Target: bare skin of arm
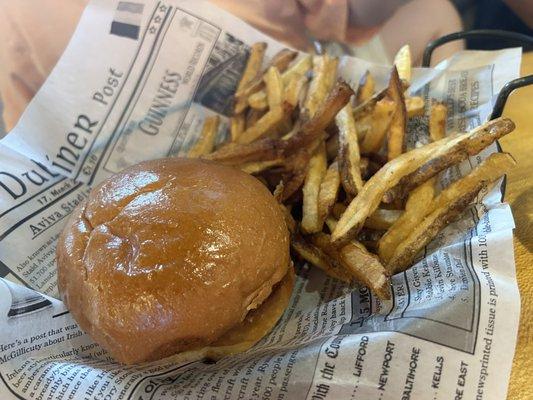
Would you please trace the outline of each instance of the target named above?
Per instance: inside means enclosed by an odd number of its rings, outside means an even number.
[[[414,63],[419,65],[424,49],[428,42],[450,33],[462,30],[462,21],[454,6],[447,0],[413,0],[398,9],[396,13],[385,23],[380,31],[382,41],[390,57],[394,55],[407,42],[411,47]],[[440,47],[433,52],[432,66],[464,48],[464,43],[460,41],[455,41]]]

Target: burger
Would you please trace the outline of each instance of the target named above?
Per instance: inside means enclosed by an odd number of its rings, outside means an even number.
[[[196,159],[170,158],[139,163],[111,177],[92,190],[87,199],[71,215],[59,239],[57,250],[59,290],[69,310],[81,327],[119,362],[130,364],[156,360],[178,353],[200,355],[215,358],[246,350],[268,333],[281,316],[289,301],[294,281],[289,249],[289,235],[280,206],[265,186],[255,178],[234,168]]]

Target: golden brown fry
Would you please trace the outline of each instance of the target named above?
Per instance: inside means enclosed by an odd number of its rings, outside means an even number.
[[[254,175],[273,167],[283,165],[284,160],[280,158],[280,159],[271,160],[267,161],[254,162],[242,164],[240,167],[241,170],[249,174]]]
[[[370,161],[369,159],[365,157],[361,157],[360,164],[360,168],[361,174],[364,179],[368,179],[366,177],[368,174],[370,166]]]
[[[405,100],[407,114],[408,118],[412,118],[412,117],[424,115],[424,110],[425,106],[424,101],[421,97],[415,96],[413,97],[406,97]]]
[[[470,132],[457,137],[451,142],[444,146],[439,146],[433,155],[428,160],[413,171],[407,174],[392,188],[384,196],[383,201],[388,203],[396,199],[402,199],[406,197],[408,193],[425,181],[451,166],[460,163],[468,157],[476,154],[500,138],[514,130],[515,126],[513,122],[506,118],[499,118],[481,125]],[[448,137],[439,141],[440,142],[445,141]]]
[[[399,78],[403,81],[409,84],[411,80],[411,64],[412,66],[410,46],[405,44],[396,54],[394,60],[394,64],[398,70]]]
[[[240,97],[246,86],[260,75],[264,56],[267,46],[267,44],[263,42],[259,42],[252,45],[249,57],[246,66],[239,82],[235,96],[236,97],[235,112],[237,114],[242,112],[246,105],[246,101]]]
[[[410,266],[418,253],[444,228],[464,211],[475,198],[480,191],[484,186],[486,182],[481,181],[469,192],[463,192],[460,197],[455,198],[443,208],[437,208],[423,219],[409,235],[395,250],[387,266],[387,270],[391,275],[405,270]]]
[[[231,142],[235,142],[245,129],[245,122],[246,124],[245,118],[243,114],[239,114],[230,118],[230,128]]]
[[[391,74],[387,95],[395,104],[395,110],[389,127],[388,138],[388,144],[387,148],[388,152],[388,161],[392,160],[400,155],[404,152],[404,145],[407,120],[407,115],[404,98],[402,85],[398,75],[398,70],[394,67]]]
[[[320,187],[326,173],[327,165],[325,145],[323,142],[319,146],[316,152],[310,159],[307,174],[303,188],[303,196],[301,230],[306,234],[318,232],[322,229],[322,224],[320,223],[319,214],[318,203]]]
[[[357,281],[369,287],[381,299],[390,299],[390,283],[384,267],[382,266],[377,257],[368,252],[361,244],[355,241],[351,241],[339,249],[331,244],[331,240],[329,235],[322,233],[316,233],[310,237],[311,243],[321,250],[331,259],[338,263]]]
[[[353,112],[355,120],[358,121],[366,116],[371,115],[377,102],[378,102],[386,97],[388,92],[388,88],[386,88],[375,94],[370,98],[354,107]]]
[[[287,48],[284,48],[274,55],[269,64],[269,67],[275,67],[282,73],[287,70],[289,66],[294,60],[298,56],[298,52]]]
[[[248,104],[252,109],[257,110],[267,110],[268,108],[268,103],[267,96],[265,91],[261,91],[249,96],[248,100]]]
[[[339,81],[330,93],[325,102],[319,108],[314,116],[304,122],[300,130],[286,140],[288,151],[295,151],[310,144],[322,136],[324,131],[333,121],[338,112],[348,103],[350,98],[353,94],[353,90],[345,82]]]
[[[267,112],[259,110],[253,109],[249,109],[246,114],[245,123],[245,130],[255,125],[266,113]]]
[[[268,107],[272,110],[281,106],[283,101],[284,95],[284,89],[280,73],[275,67],[270,67],[264,77],[266,88]]]
[[[321,230],[324,221],[329,214],[337,198],[340,186],[340,176],[338,162],[334,161],[328,168],[322,182],[321,182],[318,199],[318,207],[319,223]]]
[[[341,175],[343,188],[347,194],[353,197],[362,189],[363,185],[360,168],[360,154],[357,133],[351,105],[347,104],[336,116],[336,122],[339,133],[339,151],[338,156]]]
[[[212,117],[207,117],[204,122],[203,128],[199,139],[189,151],[187,156],[190,158],[196,158],[210,153],[213,151],[220,121],[219,116],[214,116]]]
[[[364,223],[367,217],[376,210],[385,192],[390,188],[396,185],[402,177],[413,171],[431,157],[434,150],[446,143],[436,142],[427,145],[404,154],[388,163],[378,171],[366,183],[355,199],[351,203],[340,219],[338,224],[335,230],[332,234],[332,239],[337,242],[344,242],[355,236]],[[447,144],[452,138],[443,139]]]
[[[376,209],[367,219],[364,224],[365,227],[376,230],[386,230],[390,228],[402,215],[403,211],[399,210],[381,209]]]
[[[433,199],[435,194],[435,178],[432,178],[413,190],[410,194],[405,205],[405,211],[380,239],[378,243],[378,254],[383,263],[387,264],[400,242],[410,234],[427,214],[431,208]]]
[[[239,107],[235,111],[240,113],[247,107],[248,97],[264,88],[264,82],[261,76],[257,76],[235,95],[237,96],[239,101]],[[271,67],[277,68],[279,72],[284,72],[297,55],[298,53],[292,50],[286,48],[279,51],[271,60],[267,69]]]
[[[328,161],[334,160],[338,156],[339,150],[339,138],[338,133],[333,133],[335,134],[330,135],[326,142],[326,149],[327,157]]]
[[[237,142],[242,144],[246,144],[271,135],[275,133],[280,124],[289,116],[292,111],[292,107],[288,103],[283,103],[281,106],[274,108],[269,111],[257,121],[255,125],[249,127],[238,137]]]
[[[249,162],[274,160],[280,158],[287,158],[289,165],[291,157],[301,151],[305,153],[311,144],[324,135],[324,130],[334,119],[336,115],[348,102],[353,93],[349,85],[343,82],[339,82],[329,95],[325,102],[314,117],[306,121],[296,133],[285,140],[281,139],[264,138],[248,144],[230,143],[223,146],[216,151],[203,157],[204,158],[230,165],[237,165]],[[288,181],[285,181],[286,192],[290,193],[295,186]],[[306,169],[308,160],[303,164]],[[294,190],[298,190],[301,183]],[[305,177],[305,169],[303,173]]]
[[[375,91],[375,80],[372,74],[368,71],[366,71],[361,78],[356,92],[356,104],[360,104],[370,99],[373,95]]]
[[[286,141],[278,140],[269,138],[265,138],[255,142],[243,145],[236,143],[230,143],[223,146],[214,152],[203,156],[202,158],[211,160],[230,165],[239,165],[244,163],[274,160],[283,157],[286,151],[287,145]]]
[[[312,118],[325,100],[330,92],[336,80],[338,62],[338,58],[333,58],[327,55],[321,56],[313,56],[313,77],[310,84],[305,102],[304,107],[308,112]]]
[[[284,85],[288,85],[295,75],[302,76],[306,74],[312,67],[312,60],[311,56],[307,55],[298,60],[289,68],[282,74],[282,80]],[[266,92],[262,90],[249,96],[248,101],[251,108],[258,109],[266,109],[268,106]]]
[[[405,239],[397,246],[387,264],[387,269],[393,273],[401,271],[409,266],[418,252],[425,246],[446,226],[464,211],[477,195],[483,187],[499,178],[517,164],[509,153],[493,153],[466,176],[452,183],[435,198],[425,217],[421,216],[419,221],[413,228]]]
[[[332,215],[338,220],[346,210],[347,206],[342,203],[335,203],[332,209]]]
[[[395,103],[388,99],[382,99],[376,103],[374,110],[373,110],[371,131],[367,132],[361,144],[361,152],[364,154],[373,153],[377,153],[381,148],[388,129],[391,123],[395,109]]]
[[[276,186],[272,194],[273,194],[273,196],[280,205],[282,205],[282,194],[284,189],[284,185],[283,181],[280,181]]]
[[[309,243],[301,237],[296,237],[291,242],[291,247],[301,258],[324,271],[328,275],[336,279],[349,284],[352,279],[348,272],[341,266],[315,246]]]
[[[301,92],[304,88],[308,81],[307,77],[304,75],[301,76],[295,75],[285,87],[285,91],[284,96],[286,102],[290,104],[295,108],[298,106]]]
[[[391,296],[390,280],[384,267],[376,256],[368,251],[360,242],[352,241],[340,249],[341,261],[342,265],[345,266],[356,280],[364,284],[382,300],[389,300]]]
[[[338,221],[334,216],[331,215],[326,218],[325,222],[327,226],[331,233],[334,230]]]
[[[446,136],[446,128],[447,108],[445,104],[437,102],[433,102],[431,106],[430,118],[429,123],[429,131],[430,137],[432,141],[438,141]]]
[[[412,180],[419,183],[410,189],[427,180],[449,166],[461,161],[469,155],[474,155],[499,138],[510,132],[515,128],[511,120],[504,118],[499,118],[488,122],[478,127],[471,132],[456,136],[448,136],[440,141],[431,143],[404,154],[388,163],[377,172],[365,185],[363,189],[351,203],[341,218],[337,227],[332,236],[333,240],[341,242],[355,236],[368,216],[375,210],[386,192],[397,185],[403,177],[410,176],[411,181],[403,187],[410,186]],[[418,171],[414,176],[413,171]],[[426,179],[420,179],[421,175]]]
[[[444,207],[449,202],[460,195],[463,191],[470,191],[470,189],[476,186],[477,182],[482,181],[490,183],[496,180],[502,176],[516,165],[516,162],[512,156],[508,153],[493,153],[484,160],[466,176],[454,182],[444,189],[434,200],[434,207]]]

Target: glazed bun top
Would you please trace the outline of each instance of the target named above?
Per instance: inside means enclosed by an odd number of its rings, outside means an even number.
[[[181,351],[207,345],[241,322],[249,311],[256,308],[270,295],[272,288],[286,275],[290,262],[288,232],[279,206],[266,187],[253,177],[239,170],[206,161],[174,158],[143,162],[120,172],[96,187],[72,215],[59,240],[57,252],[60,291],[68,307],[82,328],[121,362],[130,363],[156,359]]]

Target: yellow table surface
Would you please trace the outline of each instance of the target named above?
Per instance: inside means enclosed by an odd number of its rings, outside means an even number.
[[[35,2],[23,1],[0,0],[0,38],[0,89],[7,111],[4,115],[8,129],[13,126],[20,114],[53,66],[59,57],[75,27],[80,14],[87,0],[39,0],[39,8],[34,7]],[[507,104],[504,115],[513,119],[517,126],[516,131],[501,140],[502,149],[513,154],[519,166],[508,174],[506,200],[511,204],[516,224],[514,243],[517,274],[521,297],[521,315],[518,339],[509,388],[508,399],[519,400],[533,399],[533,385],[531,385],[533,369],[533,193],[533,87],[521,89],[512,94]],[[523,55],[522,75],[533,74],[533,53]],[[44,9],[53,9],[54,12],[40,13]]]

